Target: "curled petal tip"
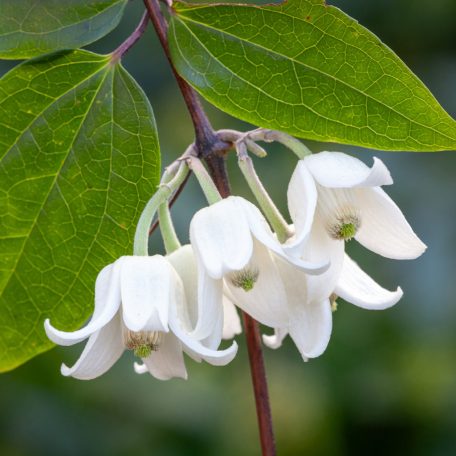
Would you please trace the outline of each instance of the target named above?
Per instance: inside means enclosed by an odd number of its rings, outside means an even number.
[[[269,335],[263,334],[262,336],[262,340],[263,342],[268,348],[275,349],[279,348],[281,345],[281,343],[276,336],[277,335]]]
[[[61,368],[60,370],[62,375],[67,377],[70,376],[71,376],[71,368],[70,368],[63,363],[62,362]]]
[[[148,370],[146,365],[145,364],[141,364],[136,362],[134,362],[134,369],[135,373],[140,374],[148,373],[147,372]]]

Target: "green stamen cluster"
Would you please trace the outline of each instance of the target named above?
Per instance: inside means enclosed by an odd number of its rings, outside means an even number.
[[[352,239],[355,236],[359,229],[361,224],[361,220],[357,215],[353,214],[354,215],[350,215],[338,218],[336,223],[333,226],[329,227],[329,233],[334,239],[339,240],[343,240],[347,241]]]
[[[234,286],[242,289],[247,292],[252,290],[257,280],[259,275],[259,271],[255,269],[253,270],[246,268],[233,274],[231,281]]]
[[[132,350],[137,357],[142,358],[147,358],[153,351],[157,351],[159,349],[162,333],[154,331],[140,331],[136,332],[125,329],[123,336],[124,336],[124,345],[128,350]]]
[[[341,239],[347,240],[352,239],[355,235],[357,230],[356,229],[355,225],[352,223],[342,224],[341,226],[338,234]]]
[[[139,346],[134,349],[134,355],[140,358],[147,358],[154,350],[153,346],[147,345],[144,344]]]

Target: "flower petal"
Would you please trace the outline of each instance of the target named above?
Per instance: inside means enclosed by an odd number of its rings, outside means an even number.
[[[120,316],[118,313],[108,324],[90,336],[81,355],[75,364],[70,368],[62,363],[61,370],[62,375],[69,376],[82,380],[89,380],[100,376],[110,369],[115,362],[119,359],[125,349],[122,339],[121,332],[121,323]]]
[[[219,280],[226,272],[241,269],[246,265],[250,258],[252,250],[252,240],[246,217],[236,202],[237,197],[229,197],[221,201],[198,211],[194,216],[190,224],[190,235],[191,243],[197,255],[210,276]]]
[[[275,332],[271,335],[262,335],[262,339],[264,344],[268,347],[272,349],[277,349],[277,348],[281,347],[283,340],[288,334],[288,329],[286,328],[275,328],[274,331]]]
[[[223,331],[223,312],[220,312],[218,320],[214,326],[213,330],[209,336],[205,338],[201,341],[202,345],[215,351],[220,345],[222,339]]]
[[[151,257],[143,256],[135,256],[125,257],[122,267],[121,276],[122,314],[126,327],[132,331],[157,331],[168,332],[167,324],[170,301],[174,296],[176,288],[182,288],[182,283],[170,263],[163,256],[156,255]]]
[[[288,205],[289,212],[295,228],[295,236],[291,242],[288,242],[286,246],[287,250],[297,249],[300,256],[300,250],[309,236],[314,218],[317,201],[317,191],[314,179],[308,170],[303,160],[299,160],[290,180],[287,193]]]
[[[169,333],[163,335],[160,345],[157,351],[152,352],[148,357],[142,359],[144,363],[151,375],[160,380],[168,380],[172,378],[180,378],[187,379],[187,373],[184,360],[181,342],[176,337],[173,333]]]
[[[261,323],[271,327],[287,326],[289,321],[289,316],[288,309],[286,305],[286,292],[278,269],[268,249],[262,244],[255,240],[253,253],[251,262],[247,265],[247,269],[252,273],[259,273],[253,288],[247,291],[235,285],[236,281],[236,274],[240,274],[243,272],[233,273],[225,277],[225,282],[230,298],[239,307]]]
[[[228,349],[218,351],[210,349],[204,346],[181,328],[179,321],[172,314],[169,323],[172,332],[179,338],[183,345],[184,351],[190,355],[195,360],[203,359],[212,365],[221,366],[228,364],[236,355],[238,347],[235,341]]]
[[[303,272],[291,266],[280,258],[275,259],[280,272],[287,295],[287,303],[290,314],[288,331],[304,359],[318,356],[323,353],[329,341],[332,327],[332,321],[331,310],[328,298],[332,292],[338,277],[338,269],[331,270],[320,276],[309,276]],[[273,347],[280,346],[282,340],[286,334],[285,329],[279,330],[275,337],[271,336],[265,342]],[[316,246],[314,255],[321,254],[318,242],[313,242]],[[322,230],[313,230],[314,237],[319,234]],[[275,329],[286,325],[275,325]]]
[[[185,327],[190,331],[195,327],[198,316],[198,277],[197,273],[198,269],[194,253],[191,245],[189,244],[183,246],[167,256],[167,258],[181,279],[183,284],[187,304],[185,307],[178,303],[178,314]]]
[[[374,162],[372,167],[370,168],[357,158],[348,155],[340,152],[322,152],[308,156],[304,159],[304,163],[317,182],[324,187],[337,188],[366,187],[374,187],[384,185],[389,185],[393,183],[390,173],[382,161],[374,157]]]
[[[398,302],[404,293],[399,286],[396,291],[390,291],[383,288],[379,285],[369,276],[363,271],[359,267],[348,255],[345,255],[342,271],[337,285],[335,289],[335,294],[347,301],[355,305],[366,309],[381,310],[392,306]]]
[[[239,206],[244,208],[244,213],[246,214],[249,226],[254,238],[273,252],[282,257],[287,261],[291,263],[305,271],[309,274],[320,274],[329,268],[329,264],[327,261],[316,263],[305,261],[296,256],[290,256],[289,252],[285,250],[288,246],[282,246],[277,240],[270,228],[267,222],[257,207],[243,198],[237,198],[237,203]]]
[[[406,220],[400,209],[382,189],[378,188],[357,189],[357,199],[361,215],[361,227],[354,238],[364,246],[374,252],[386,257],[394,259],[413,259],[418,257],[425,251],[426,247],[416,235]]]
[[[325,350],[329,342],[332,329],[332,313],[329,298],[321,302],[309,303],[301,307],[300,311],[296,312],[292,317],[289,329],[289,333],[296,345],[304,360],[307,361],[307,358],[312,358],[320,356]]]
[[[191,334],[196,339],[204,339],[211,335],[216,330],[220,330],[220,338],[221,336],[221,326],[217,329],[217,324],[222,317],[222,313],[223,309],[222,304],[222,295],[223,281],[220,279],[214,279],[208,275],[204,267],[201,267],[198,260],[198,319],[195,328]]]
[[[236,335],[241,334],[242,330],[241,325],[240,318],[236,309],[235,305],[224,294],[223,299],[223,339],[232,339]]]
[[[309,302],[314,302],[321,301],[329,297],[333,292],[342,268],[344,256],[345,245],[343,241],[338,241],[330,238],[320,219],[317,217],[314,222],[308,241],[304,246],[303,255],[307,260],[314,262],[324,261],[323,259],[330,260],[330,266],[328,270],[319,275],[307,276],[298,271],[289,271],[290,267],[287,268],[285,264],[280,263],[281,273],[282,277],[286,276],[306,287],[305,291],[298,291],[301,295],[305,292]],[[285,281],[285,287],[290,290],[293,289],[292,285]]]
[[[121,302],[120,291],[120,273],[123,260],[123,256],[114,263],[107,266],[101,270],[97,277],[95,287],[95,308],[94,313],[89,323],[84,327],[76,331],[68,332],[58,330],[51,325],[49,319],[45,320],[44,324],[46,335],[50,340],[59,345],[66,346],[73,345],[80,342],[88,337],[110,322],[118,310]]]

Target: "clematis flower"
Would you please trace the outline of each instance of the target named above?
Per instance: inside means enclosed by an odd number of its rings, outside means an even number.
[[[317,260],[328,255],[331,259],[331,266],[326,272],[319,276],[310,276],[290,266],[278,257],[276,259],[287,293],[287,305],[290,310],[290,325],[276,328],[273,335],[263,335],[263,342],[271,348],[278,348],[287,334],[292,338],[304,360],[320,356],[325,350],[329,342],[332,330],[332,314],[331,303],[337,296],[355,305],[366,309],[377,310],[385,309],[394,305],[399,301],[403,294],[399,287],[394,291],[385,290],[363,271],[359,267],[343,250],[343,243],[333,241],[318,220],[314,224],[303,254],[308,259]]]
[[[365,247],[383,256],[394,259],[412,259],[421,255],[426,248],[416,235],[397,206],[379,186],[392,184],[392,179],[385,165],[376,157],[371,169],[358,159],[339,152],[322,152],[300,160],[292,176],[288,189],[288,202],[290,214],[296,230],[296,238],[286,246],[288,251],[300,254],[310,234],[314,222],[317,218],[333,241],[342,241],[354,238]]]
[[[61,370],[62,374],[80,379],[92,379],[105,373],[120,357],[126,349],[134,351],[135,355],[141,358],[148,371],[156,378],[164,380],[176,377],[187,378],[183,352],[198,361],[204,360],[214,365],[224,365],[231,361],[237,352],[237,346],[235,342],[226,350],[217,351],[213,348],[220,342],[221,335],[209,334],[206,341],[198,341],[191,337],[192,320],[195,316],[194,310],[188,307],[187,297],[192,291],[184,288],[186,278],[182,279],[176,269],[183,273],[189,257],[188,248],[181,248],[167,258],[157,255],[149,257],[137,256],[124,256],[104,268],[97,277],[95,289],[95,310],[89,323],[82,329],[72,332],[66,332],[55,329],[47,319],[44,323],[47,336],[57,344],[67,346],[89,339],[78,361],[70,368],[63,364]],[[218,324],[220,334],[223,328]]]
[[[320,274],[330,266],[325,260],[313,263],[290,257],[286,254],[282,246],[277,240],[263,216],[255,206],[243,198],[232,196],[199,211],[194,216],[190,225],[190,237],[198,265],[199,311],[200,318],[193,334],[199,338],[205,338],[213,329],[213,322],[219,320],[222,310],[223,282],[225,286],[225,292],[229,299],[260,322],[273,327],[288,324],[289,317],[285,303],[286,293],[278,267],[272,256],[277,255],[296,267],[310,274]]]
[[[426,247],[415,234],[400,210],[379,186],[393,183],[391,177],[383,162],[375,158],[371,169],[357,159],[338,152],[324,152],[304,158],[298,164],[289,183],[288,200],[290,214],[294,223],[295,236],[287,242],[285,249],[291,254],[313,261],[329,256],[331,264],[330,269],[320,276],[308,276],[278,261],[287,292],[287,302],[292,315],[289,326],[276,327],[274,335],[263,337],[265,344],[276,349],[287,334],[291,336],[304,359],[319,356],[325,349],[329,341],[332,328],[331,300],[338,296],[353,304],[366,309],[385,309],[397,303],[403,294],[399,286],[395,292],[384,289],[360,269],[358,265],[345,254],[345,241],[354,238],[370,250],[392,259],[412,259],[422,254]]]

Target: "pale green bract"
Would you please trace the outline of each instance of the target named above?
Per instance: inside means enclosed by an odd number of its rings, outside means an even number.
[[[175,3],[169,34],[170,46],[174,62],[180,74],[204,97],[216,106],[234,116],[259,126],[280,130],[302,138],[356,145],[385,150],[431,151],[456,149],[456,123],[443,109],[424,85],[391,50],[374,35],[340,10],[325,4],[320,0],[291,0],[282,4],[261,6],[233,4],[199,5]]]
[[[63,329],[71,330],[81,325],[93,309],[93,285],[100,268],[132,249],[135,227],[145,203],[155,191],[159,176],[160,154],[155,122],[151,106],[142,90],[120,64],[111,62],[109,56],[102,56],[84,51],[66,51],[19,65],[0,80],[0,328],[0,372],[10,369],[52,346],[44,333],[42,325],[45,316]]]

